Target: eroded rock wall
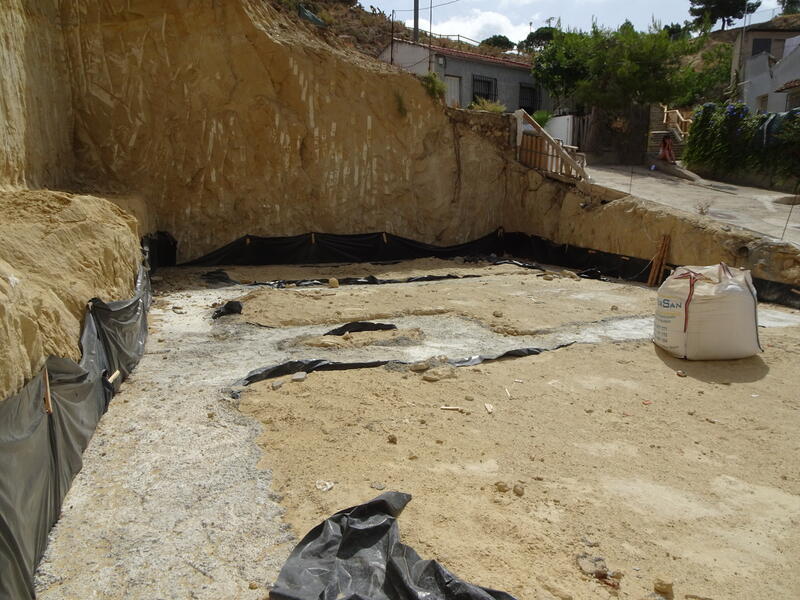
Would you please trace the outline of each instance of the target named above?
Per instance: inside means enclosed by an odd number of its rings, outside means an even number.
[[[443,108],[432,100],[415,78],[344,48],[334,47],[288,20],[263,1],[139,0],[133,9],[127,0],[73,0],[66,11],[66,38],[75,84],[76,139],[80,170],[85,178],[118,182],[148,198],[158,226],[178,238],[180,259],[195,257],[245,234],[289,235],[312,231],[351,233],[383,230],[434,243],[457,243],[485,234],[501,221],[505,158],[497,145],[449,119]]]
[[[0,5],[0,124],[0,189],[51,187],[64,183],[68,179],[72,169],[72,107],[71,86],[62,34],[59,0],[4,0]]]

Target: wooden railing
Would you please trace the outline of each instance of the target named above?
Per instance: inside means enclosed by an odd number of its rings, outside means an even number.
[[[551,173],[581,182],[589,182],[590,179],[585,170],[585,160],[584,155],[578,153],[576,147],[563,145],[552,137],[548,132],[525,111],[521,109],[514,113],[517,120],[517,158],[523,164],[529,167]]]
[[[693,122],[692,119],[687,119],[679,110],[673,109],[668,109],[667,105],[662,105],[664,112],[664,117],[663,121],[668,130],[672,130],[680,135],[681,139],[687,137]]]

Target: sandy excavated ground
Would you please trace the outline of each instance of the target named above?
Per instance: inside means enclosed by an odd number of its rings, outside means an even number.
[[[690,363],[659,354],[649,342],[655,291],[638,285],[575,279],[565,273],[442,261],[415,261],[395,265],[229,268],[231,278],[253,280],[359,276],[403,277],[450,272],[479,278],[393,285],[271,289],[236,286],[217,288],[201,280],[202,269],[171,269],[158,273],[147,355],[111,405],[90,445],[36,577],[41,598],[263,598],[297,539],[333,512],[375,497],[383,487],[413,493],[414,499],[400,519],[402,538],[427,558],[436,558],[468,581],[507,590],[522,600],[644,598],[658,576],[674,583],[677,598],[793,598],[797,593],[800,532],[799,414],[796,367],[800,346],[800,312],[772,306],[760,307],[764,354],[737,362]],[[572,340],[576,344],[536,356],[455,369],[437,365],[424,373],[405,366],[312,374],[302,383],[287,382],[276,391],[269,380],[244,388],[237,402],[230,391],[249,370],[294,359],[423,361],[440,355],[456,358],[533,346],[549,349]],[[347,320],[379,317],[398,326],[398,331],[357,333],[337,339],[322,334]],[[618,591],[581,572],[575,556],[604,557],[609,569],[623,572]],[[213,304],[244,297],[244,313],[212,320]],[[327,493],[316,488],[318,480],[335,484]]]
[[[470,581],[508,591],[522,598],[642,598],[652,591],[656,577],[673,582],[677,598],[791,598],[800,582],[794,567],[800,559],[800,486],[797,467],[800,405],[794,373],[800,351],[800,327],[763,330],[764,355],[740,361],[693,363],[671,358],[646,341],[577,345],[537,356],[457,369],[437,369],[438,382],[424,381],[423,374],[398,367],[313,374],[303,383],[286,383],[276,392],[268,381],[253,385],[244,393],[240,408],[264,422],[262,467],[270,468],[288,520],[299,536],[334,511],[368,500],[384,488],[409,492],[416,497],[400,520],[403,538],[425,557],[436,558]],[[478,320],[496,331],[529,333],[611,315],[646,313],[652,305],[654,291],[631,285],[536,277],[534,271],[487,278],[405,286],[367,286],[329,290],[260,290],[246,298],[243,318],[272,327],[452,311]],[[618,591],[582,573],[575,559],[581,553],[604,557],[609,568],[624,574]],[[318,491],[316,481],[335,482],[332,491]],[[461,407],[464,412],[442,411],[442,406]]]
[[[241,319],[247,322],[272,327],[380,319],[414,315],[457,315],[480,321],[494,332],[512,336],[541,334],[549,329],[571,323],[587,322],[620,316],[622,308],[627,315],[644,315],[652,313],[653,298],[651,290],[635,285],[591,282],[553,272],[543,272],[505,266],[482,277],[408,285],[350,286],[334,289],[309,289],[299,288],[279,289],[261,288],[241,298],[244,308]],[[467,273],[476,275],[481,267],[473,267]],[[405,271],[401,268],[393,272],[395,277]],[[415,264],[412,273],[420,274]]]

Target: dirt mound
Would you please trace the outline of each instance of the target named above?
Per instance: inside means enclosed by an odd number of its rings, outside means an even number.
[[[137,222],[113,204],[101,198],[46,191],[0,192],[0,366],[0,402],[16,391],[41,367],[48,354],[76,359],[80,357],[78,341],[87,301],[94,297],[110,300],[126,298],[132,294],[135,274],[141,258]]]
[[[423,338],[423,332],[418,328],[381,331],[371,331],[347,333],[342,336],[328,335],[310,337],[301,341],[302,345],[329,349],[352,348],[377,345],[388,346],[404,345],[416,343]]]

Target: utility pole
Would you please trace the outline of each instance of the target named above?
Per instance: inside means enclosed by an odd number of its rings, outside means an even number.
[[[394,38],[395,13],[393,9],[391,17],[391,25],[390,48],[390,64],[393,64],[394,46],[395,39]]]
[[[419,38],[419,0],[414,0],[414,20],[413,37],[413,41],[417,42]]]
[[[429,25],[429,67],[428,71],[429,73],[433,71],[433,64],[432,41],[432,16],[433,0],[430,0]],[[418,3],[418,0],[414,1]]]

